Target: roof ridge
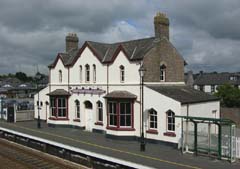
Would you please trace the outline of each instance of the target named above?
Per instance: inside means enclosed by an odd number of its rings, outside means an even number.
[[[93,41],[87,41],[85,42],[89,42],[92,43],[90,42],[95,43],[109,45],[115,45],[123,43],[128,43],[136,41],[145,40],[149,39],[153,39],[156,37],[148,37],[146,38],[142,38],[131,40],[116,42],[112,43],[108,43]]]

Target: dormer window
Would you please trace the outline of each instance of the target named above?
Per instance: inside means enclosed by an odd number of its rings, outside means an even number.
[[[81,84],[82,82],[82,66],[80,64],[79,69],[79,80]]]
[[[59,70],[59,83],[62,83],[62,72],[63,71]]]
[[[166,66],[164,64],[160,66],[160,80],[161,82],[165,82],[166,80]]]
[[[93,64],[93,82],[96,83],[96,66],[97,65]]]
[[[87,65],[85,65],[85,81],[86,83],[90,82],[90,67],[87,63]]]
[[[118,68],[120,68],[120,82],[123,83],[124,83],[125,79],[125,69],[123,65],[122,65]]]

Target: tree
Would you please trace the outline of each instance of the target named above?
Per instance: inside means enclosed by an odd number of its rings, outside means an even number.
[[[236,88],[229,84],[224,84],[226,85],[219,86],[217,89],[218,92],[215,95],[220,98],[221,98],[221,104],[222,106],[231,107],[240,107],[240,89]]]
[[[15,77],[24,82],[26,82],[28,79],[27,75],[25,73],[21,72],[16,72]]]

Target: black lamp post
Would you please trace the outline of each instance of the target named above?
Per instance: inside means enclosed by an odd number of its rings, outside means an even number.
[[[144,114],[143,116],[144,112],[144,94],[143,90],[144,80],[144,75],[146,71],[146,70],[143,66],[142,64],[139,70],[140,79],[141,95],[142,96],[141,99],[141,131],[140,146],[140,151],[145,151],[145,145],[144,130]]]
[[[40,128],[41,128],[40,117],[40,100],[39,102],[40,98],[39,93],[39,88],[38,83],[40,82],[38,82],[40,78],[40,75],[38,74],[37,73],[36,78],[37,89],[38,95],[38,99],[37,104],[38,102],[37,106],[38,112],[37,127]]]

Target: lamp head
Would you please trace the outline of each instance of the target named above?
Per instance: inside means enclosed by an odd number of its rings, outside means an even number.
[[[144,77],[144,75],[146,71],[146,69],[142,66],[144,65],[141,65],[138,71],[139,71],[139,73],[140,77]]]

